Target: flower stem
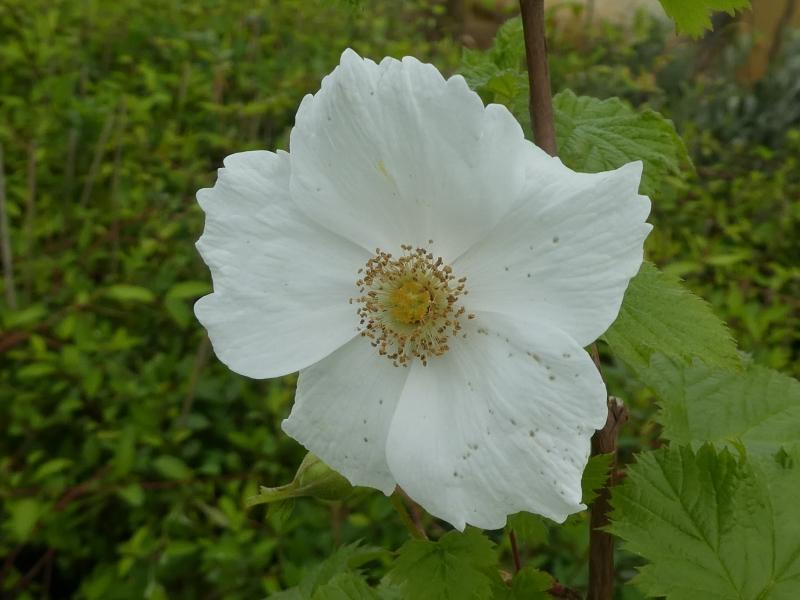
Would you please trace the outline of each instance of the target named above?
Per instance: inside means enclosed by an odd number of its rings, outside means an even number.
[[[520,0],[520,6],[525,44],[528,75],[530,91],[529,107],[535,143],[553,157],[557,154],[554,118],[545,32],[544,0]]]
[[[422,540],[428,540],[427,536],[424,531],[414,523],[409,514],[398,488],[390,497],[390,501],[398,514],[400,518],[412,537]]]
[[[627,420],[627,409],[622,402],[613,396],[609,396],[607,401],[608,405],[608,414],[605,426],[593,435],[591,445],[591,455],[612,453],[611,470],[605,484],[600,490],[590,509],[589,572],[589,583],[587,600],[611,600],[614,595],[615,572],[613,559],[614,555],[614,537],[602,529],[609,524],[611,486],[617,481],[615,475],[617,444],[619,429]]]
[[[513,529],[510,529],[508,533],[511,547],[513,562],[514,562],[515,572],[519,572],[522,568],[516,535]]]

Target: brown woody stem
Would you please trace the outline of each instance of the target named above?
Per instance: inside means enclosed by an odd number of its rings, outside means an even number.
[[[627,420],[627,409],[621,401],[611,395],[608,399],[608,414],[605,426],[593,435],[591,445],[592,455],[612,454],[609,476],[605,484],[600,490],[590,509],[589,578],[587,600],[611,600],[614,595],[615,572],[614,565],[614,537],[602,529],[609,524],[611,486],[615,483],[615,475],[617,443],[620,428]]]
[[[520,6],[525,44],[528,76],[530,89],[529,107],[535,143],[553,157],[557,154],[554,118],[545,32],[544,0],[520,0]]]

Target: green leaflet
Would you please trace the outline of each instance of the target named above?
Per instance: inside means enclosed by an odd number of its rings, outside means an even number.
[[[524,44],[520,18],[512,18],[505,22],[498,32],[491,48],[486,51],[463,49],[460,71],[470,87],[479,93],[484,101],[504,104],[520,122],[527,134],[530,134],[530,118],[528,110],[528,79],[524,64]]]
[[[687,151],[672,122],[652,110],[636,111],[618,98],[603,100],[575,95],[572,91],[566,90],[553,97],[559,155],[563,162],[572,169],[583,172],[598,172],[617,168],[631,161],[642,160],[645,166],[641,192],[652,196],[658,194],[668,178],[680,175],[683,167],[691,164]],[[528,79],[524,64],[524,45],[520,18],[508,20],[499,31],[492,47],[486,51],[464,50],[460,70],[470,86],[479,93],[484,101],[500,103],[506,106],[522,124],[526,134],[530,134],[530,118],[528,108]]]
[[[355,571],[363,564],[387,554],[386,550],[379,548],[363,546],[358,542],[339,547],[331,556],[309,570],[297,586],[271,596],[273,598],[284,600],[306,600],[311,598],[315,600],[331,598],[338,600],[357,600],[368,599],[378,597],[375,595],[370,596],[356,595],[363,592],[367,584],[361,585],[355,580],[362,579]],[[352,575],[346,578],[341,575]]]
[[[719,452],[711,445],[705,445],[696,452],[688,447],[673,446],[640,455],[637,463],[630,468],[625,482],[614,490],[611,531],[624,540],[627,549],[648,559],[650,563],[642,568],[635,581],[650,596],[663,596],[670,600],[706,600],[749,599],[794,600],[800,590],[800,506],[797,502],[797,492],[800,488],[800,451],[796,448],[789,453],[784,451],[749,462],[736,459],[726,448]]]
[[[528,566],[522,568],[519,572],[514,575],[511,584],[511,588],[504,591],[493,596],[493,600],[548,600],[552,598],[548,591],[553,586],[553,578],[548,574],[532,567]]]
[[[513,530],[519,542],[529,545],[533,547],[544,545],[548,542],[549,534],[549,528],[545,518],[535,514],[523,511],[509,516],[507,523],[506,530]]]
[[[524,44],[521,19],[515,18],[507,20],[498,31],[491,48],[486,51],[473,50],[465,48],[462,53],[461,71],[470,87],[477,90],[488,85],[494,77],[506,72],[524,72]]]
[[[750,0],[660,0],[665,11],[676,23],[677,29],[683,33],[698,37],[707,29],[711,29],[711,12],[716,11],[725,11],[732,14],[737,10],[746,8],[750,6]]]
[[[698,441],[729,445],[733,448],[744,446],[749,454],[772,454],[782,446],[800,442],[800,382],[773,370],[757,366],[750,366],[742,372],[733,372],[705,365],[698,361],[690,365],[656,355],[642,378],[662,399],[660,412],[656,418],[664,427],[663,436],[674,443],[687,444]]]
[[[591,456],[583,473],[581,485],[582,485],[582,502],[588,505],[592,503],[597,496],[599,491],[604,485],[609,475],[614,455],[609,453]]]
[[[313,595],[312,600],[376,600],[380,598],[379,594],[368,585],[362,577],[354,573],[350,572],[337,575],[324,585],[320,586]]]
[[[725,324],[716,317],[707,303],[683,287],[678,280],[663,273],[650,263],[644,263],[639,273],[632,279],[626,292],[618,318],[603,336],[614,354],[638,372],[649,367],[651,356],[657,352],[669,357],[687,359],[699,357],[708,364],[737,369],[741,362],[735,344]]]
[[[478,530],[468,529],[463,533],[452,531],[446,534],[437,542],[417,540],[410,540],[400,548],[398,557],[387,577],[390,583],[403,586],[403,597],[418,600],[481,600],[490,597],[493,582],[488,569],[496,569],[496,558],[492,542]]]
[[[579,172],[597,172],[615,169],[631,161],[642,160],[645,166],[641,187],[641,193],[651,196],[657,194],[668,177],[680,175],[682,166],[691,164],[685,147],[672,122],[652,110],[636,111],[618,98],[604,100],[576,95],[569,89],[554,96],[554,106],[559,156],[566,165]]]

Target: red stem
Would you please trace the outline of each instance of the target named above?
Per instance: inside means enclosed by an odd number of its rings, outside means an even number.
[[[519,572],[522,568],[520,556],[518,547],[517,540],[515,533],[512,528],[509,532],[509,538],[511,547],[513,562],[514,562],[515,572]]]

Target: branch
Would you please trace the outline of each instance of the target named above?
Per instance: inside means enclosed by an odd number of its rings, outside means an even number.
[[[608,416],[605,426],[596,432],[592,438],[592,455],[605,454],[612,454],[610,473],[605,484],[599,491],[590,511],[589,572],[589,583],[587,600],[611,600],[614,596],[614,582],[615,578],[614,561],[614,537],[602,529],[609,523],[610,501],[611,487],[615,482],[614,474],[616,462],[617,442],[620,428],[627,420],[628,414],[627,409],[619,399],[611,396],[607,399],[608,407]]]
[[[7,306],[12,310],[17,310],[17,303],[16,290],[14,280],[14,272],[13,257],[10,239],[10,229],[6,204],[5,173],[2,144],[0,144],[0,251],[2,254],[2,259],[4,286],[5,297]]]
[[[525,44],[530,92],[529,108],[534,135],[534,140],[539,147],[552,156],[557,155],[557,150],[549,70],[547,58],[547,47],[545,35],[544,0],[520,0],[520,6]]]

